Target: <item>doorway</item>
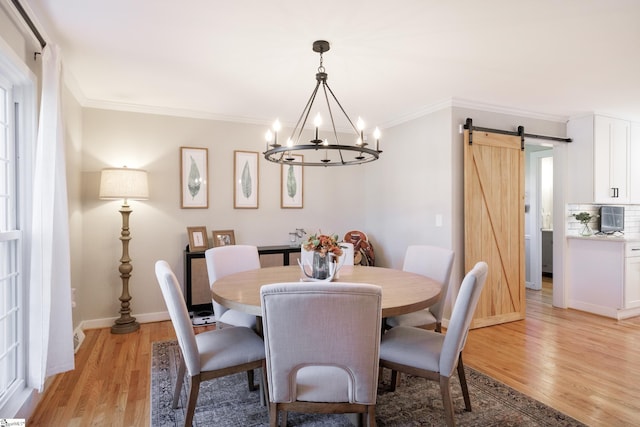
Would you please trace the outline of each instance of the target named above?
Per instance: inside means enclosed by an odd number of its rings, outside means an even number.
[[[553,179],[553,147],[545,146],[538,144],[529,144],[525,143],[526,172],[525,187],[525,234],[526,266],[525,280],[527,289],[538,291],[542,291],[545,295],[544,299],[550,301],[552,297],[553,281],[553,222],[554,212]]]

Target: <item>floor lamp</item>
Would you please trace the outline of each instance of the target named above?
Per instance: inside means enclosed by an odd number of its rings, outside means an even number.
[[[119,299],[121,303],[120,316],[111,328],[111,332],[115,334],[123,334],[133,332],[139,329],[140,325],[135,318],[131,316],[129,286],[129,279],[133,268],[130,262],[128,250],[128,244],[131,239],[129,229],[129,216],[132,211],[128,204],[128,200],[143,200],[148,199],[148,183],[146,170],[133,169],[125,168],[108,168],[101,171],[99,198],[104,200],[123,199],[123,204],[120,210],[122,217],[122,227],[120,239],[122,243],[122,255],[120,262],[119,270],[122,281],[122,293]]]

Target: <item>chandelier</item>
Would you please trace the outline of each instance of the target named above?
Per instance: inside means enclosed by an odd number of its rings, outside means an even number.
[[[278,142],[278,134],[281,129],[281,123],[276,119],[272,129],[266,132],[266,150],[263,154],[266,160],[276,163],[306,166],[341,166],[361,164],[377,160],[382,152],[379,148],[380,131],[377,127],[372,134],[376,144],[374,148],[370,148],[364,131],[365,125],[360,117],[355,124],[351,120],[327,83],[327,74],[323,65],[323,53],[330,49],[329,42],[322,40],[313,42],[313,51],[320,53],[320,63],[316,77],[316,85],[299,118],[290,136],[283,145]],[[304,130],[311,113],[316,111],[314,105],[318,91],[321,86],[325,101],[321,106],[329,118],[331,125],[329,136],[325,136],[321,134],[322,117],[319,111],[316,114],[313,121],[314,130]],[[354,132],[353,137],[338,134],[334,112],[343,114],[349,126]]]

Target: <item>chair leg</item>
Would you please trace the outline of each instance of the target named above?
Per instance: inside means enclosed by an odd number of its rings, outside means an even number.
[[[277,404],[273,402],[269,402],[269,423],[270,427],[278,427],[278,411]]]
[[[365,423],[362,423],[368,427],[376,427],[375,409],[375,405],[369,405],[367,408],[367,412],[362,414],[365,419]]]
[[[436,322],[436,324],[434,330],[436,332],[441,333],[442,331],[441,326],[441,322]]]
[[[453,406],[452,397],[451,398],[449,378],[441,375],[440,378],[440,386],[443,403],[445,414],[446,425],[449,427],[455,427],[455,422]]]
[[[187,408],[185,416],[185,427],[192,427],[193,419],[199,391],[200,383],[200,375],[196,375],[191,378],[191,384],[188,401]]]
[[[254,381],[254,372],[252,368],[251,370],[245,371],[247,372],[247,376],[248,384],[249,391],[255,391],[256,389],[256,387]]]
[[[266,374],[266,364],[263,360],[262,366],[260,370],[260,384],[261,402],[261,406],[268,406],[269,399],[268,388],[268,384]]]
[[[184,379],[186,369],[186,365],[183,357],[181,355],[177,375],[176,382],[174,392],[172,406],[173,410],[177,408],[180,395]]]
[[[391,375],[390,387],[390,391],[395,391],[396,389],[400,384],[400,374],[397,370],[392,370]]]
[[[460,352],[457,367],[458,375],[463,395],[464,399],[465,405],[466,410],[470,412],[472,411],[469,392],[468,389],[464,367],[462,359],[462,354]]]

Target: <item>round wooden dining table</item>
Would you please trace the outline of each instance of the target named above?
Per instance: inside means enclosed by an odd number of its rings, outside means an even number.
[[[339,271],[339,277],[332,282],[339,286],[339,282],[368,283],[382,287],[382,318],[389,317],[417,311],[428,307],[438,301],[442,285],[437,281],[418,274],[387,268],[364,266],[343,266]],[[303,276],[299,266],[281,266],[264,268],[231,274],[216,281],[212,287],[212,298],[225,307],[261,317],[260,287],[266,284],[290,282],[299,282]]]

